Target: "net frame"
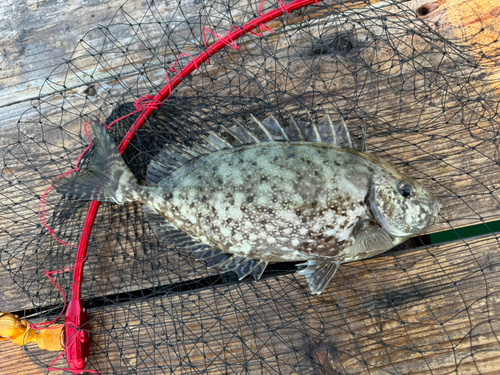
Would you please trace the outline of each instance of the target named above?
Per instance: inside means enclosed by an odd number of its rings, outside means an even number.
[[[64,352],[59,355],[47,369],[52,370],[67,370],[77,374],[83,372],[99,373],[94,370],[84,370],[90,354],[88,332],[88,313],[81,298],[81,291],[84,265],[87,257],[89,240],[97,213],[101,203],[97,201],[93,201],[86,216],[84,225],[78,246],[75,264],[72,268],[73,272],[72,295],[65,316],[65,332],[66,342]],[[227,34],[224,38],[208,29],[204,29],[204,41],[207,46],[207,41],[205,31],[209,32],[219,40],[209,46],[176,74],[162,89],[144,108],[131,113],[139,112],[139,115],[118,146],[118,150],[122,155],[138,131],[153,112],[169,98],[174,89],[211,57],[225,47],[230,45],[234,47],[235,40],[248,33],[283,15],[313,4],[318,5],[319,0],[296,0],[288,4],[278,1],[279,9],[260,14],[264,1],[259,4],[259,16],[240,27],[230,27]],[[65,353],[70,368],[64,369],[51,366]],[[42,222],[46,222],[44,218],[45,214],[43,210],[45,197],[43,195],[39,207],[39,215]],[[32,326],[41,329],[51,329],[44,326],[57,321],[58,316],[54,321]],[[55,286],[60,290],[64,297],[66,306],[66,298],[63,291],[51,278]],[[50,228],[49,233],[57,240]],[[177,57],[181,58],[183,53]]]

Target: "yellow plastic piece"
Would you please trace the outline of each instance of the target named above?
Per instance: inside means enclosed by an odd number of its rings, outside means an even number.
[[[18,316],[0,311],[0,342],[9,339],[15,344],[21,346],[25,345],[30,342],[35,342],[42,350],[57,351],[64,350],[64,325],[60,324],[51,325],[46,328],[38,330],[29,328],[30,324],[28,321],[20,319]]]

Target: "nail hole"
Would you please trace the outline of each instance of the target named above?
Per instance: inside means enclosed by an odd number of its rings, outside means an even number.
[[[437,9],[440,5],[440,2],[438,1],[434,2],[427,3],[423,5],[416,9],[416,13],[418,17],[422,17],[422,18],[427,16],[432,12]]]
[[[343,36],[339,36],[334,42],[333,48],[337,51],[343,54],[345,54],[351,51],[354,47],[351,41],[347,37]]]
[[[429,8],[426,6],[422,6],[417,9],[417,15],[421,17],[423,17],[427,16],[430,12]]]
[[[95,96],[97,93],[97,91],[93,85],[92,85],[88,87],[87,88],[84,92],[87,96]]]
[[[319,43],[319,44],[313,46],[312,50],[312,54],[315,55],[319,55],[326,54],[330,52],[328,46],[323,43]]]
[[[342,35],[337,37],[330,43],[326,42],[326,43],[322,41],[316,45],[314,45],[312,50],[312,54],[317,55],[327,54],[334,53],[341,54],[345,55],[354,49],[354,45],[348,36]]]

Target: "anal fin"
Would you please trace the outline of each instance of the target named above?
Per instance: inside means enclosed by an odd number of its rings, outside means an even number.
[[[197,260],[201,260],[205,262],[207,267],[210,268],[214,267],[221,263],[225,262],[231,255],[215,249],[211,248],[203,249],[197,250],[192,252],[196,259]]]
[[[235,272],[240,281],[250,275],[259,280],[269,262],[236,256],[216,249],[210,246],[197,241],[171,224],[153,208],[148,206],[143,206],[143,211],[146,219],[158,238],[167,245],[173,245],[187,250],[195,256],[196,260],[203,260],[209,268],[216,267],[220,268],[222,273],[231,271]]]
[[[211,249],[212,250],[198,251],[193,252],[198,260],[204,260],[209,268],[216,267],[220,269],[222,273],[233,271],[238,277],[241,280],[250,275],[254,277],[255,280],[259,280],[267,266],[268,262],[260,260],[256,260],[244,257],[236,256],[222,252],[222,251]]]
[[[247,276],[251,275],[256,279],[254,280],[259,280],[267,266],[268,262],[265,261],[252,259],[244,257],[239,257],[233,256],[226,262],[220,265],[219,266],[222,272],[227,272],[231,271],[235,272],[240,280],[244,279]]]
[[[210,250],[218,251],[213,249],[208,245],[201,243],[171,224],[153,208],[145,205],[142,208],[146,219],[156,235],[161,241],[167,245],[172,245],[181,248],[183,248],[191,252]]]
[[[336,272],[341,263],[340,261],[332,262],[318,261],[314,260],[310,260],[305,263],[298,264],[297,267],[306,267],[298,271],[298,274],[307,276],[305,277],[313,294],[321,294],[328,284]]]

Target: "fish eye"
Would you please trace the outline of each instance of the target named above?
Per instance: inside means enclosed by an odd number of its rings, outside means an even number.
[[[414,186],[408,181],[400,181],[398,185],[398,190],[401,195],[406,198],[411,197],[414,193]]]

